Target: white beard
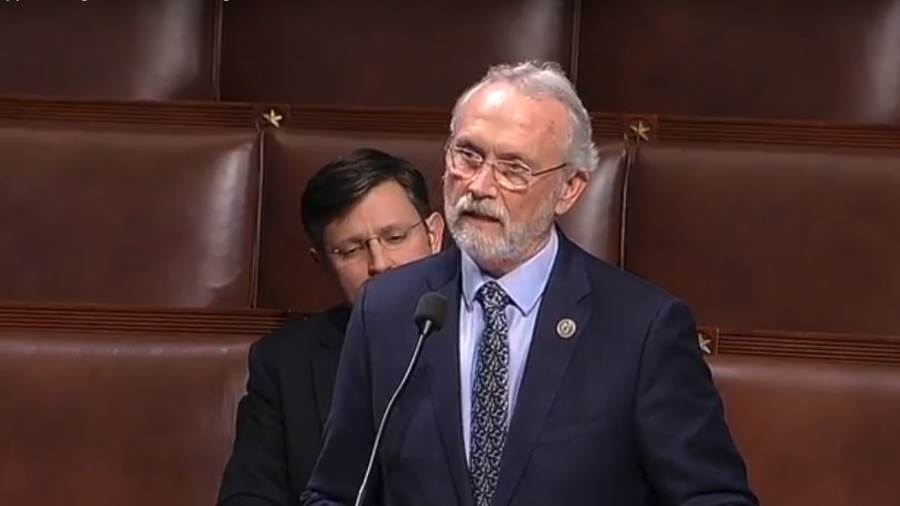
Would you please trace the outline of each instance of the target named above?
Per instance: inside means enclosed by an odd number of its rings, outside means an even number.
[[[448,191],[445,184],[444,191],[444,210],[451,235],[458,246],[480,265],[522,261],[529,252],[530,248],[552,228],[556,216],[555,207],[562,185],[548,198],[543,199],[539,208],[532,219],[523,223],[515,222],[511,220],[507,209],[497,200],[487,199],[475,200],[470,193],[466,193],[454,204],[448,200]],[[487,235],[467,219],[464,213],[472,213],[498,220],[501,233],[497,235]]]

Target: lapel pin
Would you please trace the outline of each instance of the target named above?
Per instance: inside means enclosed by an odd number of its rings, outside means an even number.
[[[576,332],[577,328],[575,321],[569,318],[563,318],[557,323],[556,330],[559,337],[563,339],[568,339],[572,337]]]

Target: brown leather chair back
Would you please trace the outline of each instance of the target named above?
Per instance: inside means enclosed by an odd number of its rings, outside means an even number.
[[[220,2],[205,0],[157,0],[145,4],[140,2],[103,4],[77,1],[41,5],[22,1],[6,10],[0,20],[0,95],[59,96],[87,99],[98,97],[149,100],[183,99],[212,100],[218,97],[218,71],[221,54]]]
[[[561,229],[577,244],[594,255],[617,265],[621,262],[620,254],[623,212],[623,195],[627,172],[627,152],[623,142],[608,142],[598,145],[602,161],[600,166],[590,179],[588,186],[575,206],[558,220]]]
[[[624,267],[657,283],[690,303],[702,324],[731,328],[789,330],[900,335],[900,262],[895,261],[900,255],[900,152],[888,150],[834,149],[748,145],[657,143],[641,145],[628,175],[625,208]]]
[[[0,497],[5,505],[30,506],[61,504],[76,506],[193,506],[214,504],[233,436],[236,407],[246,380],[246,355],[249,344],[259,335],[217,335],[211,336],[84,331],[39,331],[25,329],[0,331]]]
[[[0,281],[0,300],[46,301],[204,307],[249,307],[254,300],[256,269],[260,182],[258,134],[254,130],[161,128],[69,123],[58,124],[0,125]]]
[[[815,505],[820,506],[895,506],[900,493],[897,471],[900,467],[900,432],[896,429],[900,416],[900,369],[892,367],[805,361],[789,361],[759,358],[716,356],[711,361],[716,382],[724,398],[728,420],[737,443],[747,462],[752,486],[765,506]]]

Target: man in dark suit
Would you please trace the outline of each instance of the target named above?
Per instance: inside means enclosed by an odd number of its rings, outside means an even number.
[[[309,181],[302,197],[302,220],[313,247],[310,252],[313,258],[341,288],[345,302],[323,313],[293,324],[260,339],[250,350],[247,392],[239,404],[233,453],[225,470],[218,501],[219,506],[268,506],[295,505],[308,480],[321,447],[322,428],[330,407],[335,372],[352,304],[362,283],[367,279],[404,263],[424,257],[440,250],[444,227],[442,217],[431,210],[426,182],[420,173],[407,161],[373,149],[361,149],[326,165]]]
[[[322,453],[303,499],[305,506],[353,505],[380,418],[405,369],[418,335],[413,316],[419,297],[434,290],[444,295],[451,304],[446,325],[425,342],[420,362],[385,431],[367,503],[397,506],[548,506],[611,505],[748,506],[758,504],[748,485],[745,467],[726,425],[723,406],[697,344],[694,318],[684,304],[653,285],[586,254],[554,227],[555,217],[568,211],[579,197],[598,162],[588,115],[571,84],[555,64],[527,64],[497,67],[460,98],[454,110],[444,178],[445,216],[458,247],[376,278],[364,285],[351,318]]]

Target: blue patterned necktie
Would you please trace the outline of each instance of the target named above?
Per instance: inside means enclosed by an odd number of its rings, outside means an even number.
[[[499,284],[490,280],[478,290],[475,300],[482,305],[484,317],[484,330],[477,348],[474,385],[472,392],[470,450],[470,475],[476,506],[490,506],[498,481],[501,459],[506,438],[508,414],[508,383],[509,349],[508,336],[509,324],[506,309],[511,300]]]

